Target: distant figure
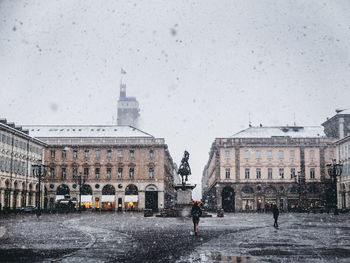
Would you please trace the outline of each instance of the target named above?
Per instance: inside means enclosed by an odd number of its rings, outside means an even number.
[[[199,206],[197,202],[195,202],[191,210],[191,213],[194,226],[194,230],[196,237],[198,232],[199,219],[202,214],[201,208]]]
[[[273,210],[274,223],[274,227],[278,227],[278,223],[279,209],[278,210],[277,205],[273,205],[272,212]]]

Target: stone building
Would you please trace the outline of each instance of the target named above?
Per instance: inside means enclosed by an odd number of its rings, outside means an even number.
[[[53,125],[55,126],[26,126],[30,134],[48,144],[45,154],[45,162],[48,166],[48,174],[45,181],[47,192],[48,208],[54,207],[58,201],[67,198],[79,201],[79,189],[81,185],[81,203],[87,208],[98,208],[108,210],[120,209],[125,210],[139,210],[146,209],[161,210],[175,202],[176,196],[172,186],[174,182],[174,164],[164,140],[153,136],[130,126],[86,126],[82,125],[66,126]],[[79,176],[87,181],[79,185]]]
[[[38,140],[29,136],[27,131],[18,126],[13,123],[7,122],[6,119],[1,119],[0,122],[0,210],[16,210],[24,206],[31,205],[37,206],[38,190],[38,178],[33,176],[32,168],[32,164],[42,164],[45,144]],[[44,189],[42,186],[42,197],[44,194]]]
[[[334,139],[326,137],[321,126],[313,127],[290,126],[274,127],[261,127],[250,127],[228,138],[216,138],[212,145],[209,155],[209,159],[203,171],[202,184],[203,200],[210,209],[222,208],[226,211],[241,211],[252,210],[257,211],[269,208],[273,203],[283,210],[292,210],[300,205],[304,207],[314,206],[322,204],[325,192],[323,183],[327,177],[325,165],[335,157]]]
[[[346,137],[336,142],[337,152],[337,161],[342,163],[343,164],[343,168],[342,173],[340,177],[337,182],[338,204],[338,208],[350,209],[350,136],[346,136]]]
[[[327,137],[329,137],[341,139],[347,136],[350,136],[350,109],[346,109],[344,110],[336,110],[336,114],[332,117],[327,119],[322,125],[323,127],[324,125],[324,131]]]
[[[139,104],[135,97],[130,97],[126,96],[126,84],[125,84],[121,82],[120,87],[120,94],[118,102],[117,115],[117,124],[120,125],[129,125],[134,127],[138,127],[139,111],[140,111],[139,106]]]

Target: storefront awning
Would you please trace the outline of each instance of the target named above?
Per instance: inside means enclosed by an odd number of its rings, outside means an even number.
[[[125,195],[125,202],[138,202],[138,195]]]
[[[65,195],[56,195],[56,201],[60,200],[65,199],[64,196]]]
[[[92,202],[92,195],[81,195],[81,202]]]
[[[115,196],[113,195],[102,195],[101,202],[114,202],[115,200]]]

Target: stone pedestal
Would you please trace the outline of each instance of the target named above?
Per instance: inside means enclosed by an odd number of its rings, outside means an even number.
[[[178,191],[177,189],[177,204],[181,205],[188,204],[191,202],[192,198],[192,189],[188,189],[184,190],[179,189]]]

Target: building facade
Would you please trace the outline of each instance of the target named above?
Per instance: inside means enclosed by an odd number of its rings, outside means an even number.
[[[325,164],[335,157],[334,139],[325,137],[322,127],[302,127],[298,126],[272,127],[250,127],[228,138],[217,138],[213,143],[209,155],[209,159],[204,169],[202,179],[202,189],[203,199],[208,208],[213,210],[221,207],[226,211],[260,211],[268,209],[275,203],[281,210],[292,210],[301,206],[306,207],[322,205],[325,193],[324,184],[327,177]]]
[[[336,142],[337,152],[337,161],[341,162],[343,165],[343,169],[340,178],[337,178],[337,189],[338,199],[337,197],[338,204],[338,208],[346,209],[350,209],[350,136],[348,136]]]
[[[45,152],[45,163],[48,167],[48,173],[45,180],[47,207],[49,209],[55,207],[58,201],[68,197],[78,201],[81,187],[81,204],[88,208],[94,208],[108,210],[139,210],[146,209],[161,210],[175,202],[176,196],[172,186],[174,182],[174,165],[164,140],[157,138],[130,126],[27,126],[31,135],[47,143],[48,147]],[[79,177],[83,180],[79,183]]]
[[[327,137],[329,137],[341,139],[347,136],[350,136],[350,109],[346,109],[344,110],[336,110],[336,114],[332,117],[327,119],[322,125],[323,127],[324,125],[324,131]]]
[[[32,168],[32,164],[42,164],[44,158],[43,158],[45,143],[33,138],[28,135],[28,131],[22,129],[22,127],[18,127],[13,123],[6,122],[6,119],[1,119],[0,122],[0,210],[17,210],[24,206],[33,205],[37,206],[37,203],[39,191],[38,178],[33,175]],[[42,198],[44,195],[44,189],[43,186],[41,190]]]
[[[129,125],[134,127],[138,127],[139,118],[140,114],[139,104],[135,97],[130,97],[126,96],[126,84],[125,84],[121,82],[120,87],[120,94],[118,102],[117,115],[117,124],[120,125]]]

